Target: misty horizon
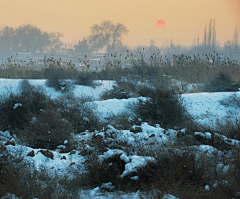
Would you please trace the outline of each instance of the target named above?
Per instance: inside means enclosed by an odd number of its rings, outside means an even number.
[[[15,1],[11,0],[7,1],[0,0],[0,28],[7,26],[16,28],[22,25],[30,24],[37,27],[46,32],[60,32],[65,36],[62,37],[63,43],[75,43],[91,34],[91,27],[104,21],[111,20],[113,24],[119,23],[124,24],[130,33],[122,38],[122,43],[131,47],[135,47],[138,45],[143,45],[148,46],[152,38],[157,46],[169,45],[171,41],[177,45],[189,46],[198,40],[203,41],[205,25],[208,25],[210,20],[216,20],[216,40],[222,45],[228,40],[232,40],[235,28],[240,28],[240,14],[239,10],[240,4],[239,0],[213,0],[207,1],[197,0],[193,1],[185,0],[177,0],[160,2],[139,0],[138,2],[134,1],[118,0],[113,2],[109,0],[96,1],[81,1],[73,0],[65,2],[53,0],[49,2],[45,0],[39,0],[33,1],[29,0],[19,1]],[[164,20],[166,24],[164,28],[155,27],[158,20]]]

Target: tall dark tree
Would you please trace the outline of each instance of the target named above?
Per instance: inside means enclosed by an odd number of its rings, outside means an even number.
[[[214,50],[216,45],[216,29],[215,25],[216,21],[211,19],[209,23],[209,27],[207,31],[207,25],[205,25],[204,33],[203,46],[205,49],[206,51],[206,49],[210,50]]]
[[[212,46],[215,50],[216,44],[216,29],[215,25],[216,21],[214,18],[212,26]]]
[[[110,21],[105,21],[100,24],[101,25],[96,24],[92,27],[91,28],[92,33],[90,37],[90,41],[91,47],[93,50],[98,50],[104,48],[102,47],[107,47],[107,52],[113,52],[116,48],[117,46],[123,44],[121,43],[122,35],[127,34],[129,30],[128,31],[124,24],[118,23],[115,25]]]
[[[211,47],[212,43],[211,44],[212,40],[212,18],[209,23],[208,37],[208,42],[207,40],[208,44],[207,42],[208,47]]]
[[[239,50],[239,31],[237,27],[236,26],[234,33],[234,39],[233,44],[234,42],[234,47],[235,51],[238,50]]]
[[[207,44],[207,25],[205,25],[204,33],[203,44],[205,48]]]

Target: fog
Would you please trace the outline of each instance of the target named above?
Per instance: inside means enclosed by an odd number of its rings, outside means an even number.
[[[149,58],[154,52],[162,55],[166,55],[170,57],[177,54],[197,54],[210,53],[214,51],[223,53],[235,59],[239,50],[239,40],[240,14],[238,9],[240,6],[240,2],[236,0],[229,1],[225,0],[215,0],[205,1],[199,0],[191,1],[187,0],[157,1],[146,2],[145,0],[133,1],[122,0],[113,2],[109,0],[103,0],[95,2],[81,1],[72,0],[67,2],[52,0],[50,3],[45,0],[8,1],[0,1],[0,58],[3,63],[9,56],[18,61],[29,61],[31,58],[36,61],[45,57],[43,56],[61,58],[67,61],[71,60],[75,62],[79,59],[84,59],[86,54],[88,58],[94,54],[102,54],[96,59],[101,59],[105,54],[111,58],[112,53],[115,57],[124,59],[128,52],[133,54],[137,57],[143,54]],[[97,58],[93,56],[92,59]]]

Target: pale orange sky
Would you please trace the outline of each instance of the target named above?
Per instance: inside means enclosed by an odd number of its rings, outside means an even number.
[[[124,24],[129,29],[129,34],[123,37],[123,43],[130,46],[145,45],[149,45],[151,39],[155,39],[156,45],[160,46],[166,41],[170,42],[171,38],[175,44],[191,45],[194,39],[199,35],[200,41],[202,41],[205,24],[209,23],[210,19],[216,19],[217,39],[222,44],[228,39],[232,39],[236,25],[240,30],[240,0],[0,0],[0,28],[5,26],[16,27],[26,24],[32,24],[44,31],[53,32],[57,31],[64,34],[63,41],[67,43],[72,42],[72,38],[76,41],[86,36],[90,35],[90,27],[105,20],[110,20],[114,23],[118,22]],[[166,22],[165,28],[156,28],[156,21],[161,19]]]

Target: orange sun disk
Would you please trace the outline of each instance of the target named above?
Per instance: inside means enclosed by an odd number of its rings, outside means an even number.
[[[156,26],[159,27],[165,27],[166,23],[164,20],[159,20],[156,22]]]

